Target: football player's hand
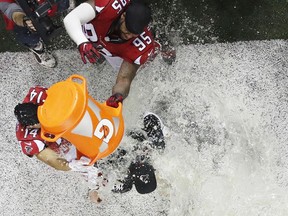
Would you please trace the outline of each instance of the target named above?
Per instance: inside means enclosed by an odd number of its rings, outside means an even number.
[[[123,95],[119,93],[115,93],[106,100],[106,105],[112,107],[116,108],[120,105],[118,104],[123,102]]]
[[[82,60],[85,65],[87,63],[86,58],[88,59],[90,63],[96,63],[99,58],[100,58],[100,54],[96,48],[95,48],[91,42],[83,42],[85,43],[81,43],[78,47],[81,57]]]
[[[33,24],[31,19],[29,17],[25,16],[23,18],[23,23],[24,27],[26,27],[29,31],[33,33],[34,32],[36,32],[36,29]]]

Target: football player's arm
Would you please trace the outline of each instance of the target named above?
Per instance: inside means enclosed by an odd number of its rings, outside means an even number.
[[[136,73],[139,67],[139,65],[132,63],[130,63],[124,60],[121,65],[120,69],[117,76],[116,83],[113,87],[112,92],[112,94],[118,93],[122,94],[124,100],[128,95],[130,90],[130,88],[132,81],[136,75]]]
[[[68,171],[72,169],[69,166],[69,162],[63,158],[60,157],[56,152],[49,148],[45,148],[45,149],[38,153],[36,156],[39,160],[52,167],[56,169],[57,170]]]
[[[73,171],[77,172],[86,173],[90,171],[95,171],[96,168],[88,165],[90,161],[90,159],[83,156],[78,160],[74,159],[69,162],[65,159],[60,157],[55,151],[49,148],[45,148],[45,149],[38,153],[36,156],[39,160],[52,167],[56,169],[56,170],[67,171]]]
[[[88,40],[82,30],[81,24],[82,25],[92,20],[96,17],[95,5],[94,0],[90,0],[86,2],[81,4],[74,9],[65,17],[63,21],[65,28],[67,32],[70,37],[77,45],[78,46],[83,43],[88,42]]]
[[[29,31],[35,32],[36,30],[31,20],[32,19],[27,18],[21,7],[17,4],[12,2],[13,3],[7,2],[0,2],[0,10],[4,13],[7,18],[11,20],[17,25],[23,27],[25,27],[29,29]]]

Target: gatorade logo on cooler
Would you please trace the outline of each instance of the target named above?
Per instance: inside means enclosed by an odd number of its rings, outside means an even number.
[[[86,80],[81,76],[77,75],[73,75],[66,80],[52,85],[47,91],[47,98],[44,104],[38,108],[38,117],[41,124],[41,136],[46,140],[50,142],[62,137],[70,141],[77,148],[78,157],[85,156],[90,158],[90,164],[94,164],[96,160],[100,159],[109,155],[118,147],[123,136],[124,130],[124,122],[122,114],[122,105],[120,104],[118,108],[108,107],[104,101],[104,103],[100,103],[92,98],[87,92]],[[46,135],[48,134],[52,134],[53,138]],[[80,80],[82,83],[75,82]]]

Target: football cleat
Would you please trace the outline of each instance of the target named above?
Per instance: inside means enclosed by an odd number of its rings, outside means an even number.
[[[45,51],[44,45],[42,41],[40,41],[36,48],[29,48],[29,50],[33,53],[35,57],[37,62],[41,65],[48,68],[52,68],[56,66],[56,60],[52,54],[46,50]]]
[[[165,144],[163,132],[164,126],[161,120],[156,114],[149,112],[144,115],[144,126],[143,130],[147,133],[148,140],[152,141],[151,146],[154,148],[160,149],[164,149],[165,148]]]

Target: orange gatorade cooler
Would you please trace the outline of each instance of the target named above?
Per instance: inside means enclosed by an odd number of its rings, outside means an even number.
[[[76,74],[69,77],[67,80],[59,82],[51,86],[47,91],[47,98],[42,106],[39,106],[38,111],[38,117],[41,124],[41,137],[47,141],[53,142],[62,137],[68,140],[76,147],[78,159],[83,156],[90,158],[90,165],[94,164],[96,160],[100,159],[109,155],[118,147],[123,136],[124,130],[124,122],[122,114],[122,104],[120,103],[118,108],[108,107],[105,102],[101,104],[88,95],[85,77]]]

